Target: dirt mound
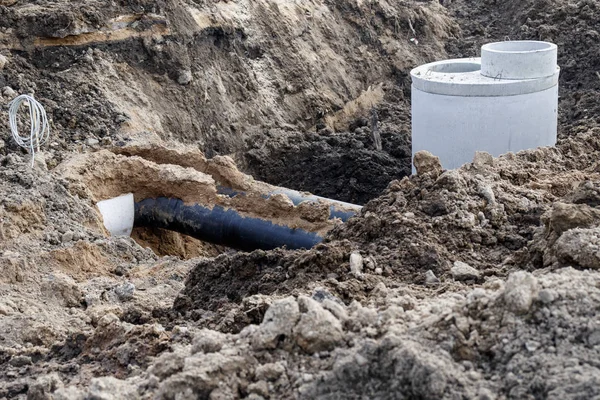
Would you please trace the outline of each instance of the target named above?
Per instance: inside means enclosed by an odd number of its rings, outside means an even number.
[[[504,155],[496,159],[485,153],[477,153],[473,162],[458,170],[441,172],[437,170],[401,181],[392,182],[387,192],[364,207],[361,218],[355,218],[332,234],[333,238],[351,240],[356,248],[374,257],[378,263],[385,266],[398,278],[415,282],[424,281],[423,271],[429,269],[439,276],[446,276],[457,262],[464,262],[479,270],[482,276],[499,274],[516,267],[523,268],[513,256],[527,250],[527,246],[542,223],[542,215],[563,197],[570,196],[575,188],[586,185],[598,179],[594,159],[600,144],[594,132],[558,144],[556,148],[545,148]]]
[[[183,313],[194,309],[213,310],[230,302],[239,303],[246,296],[257,294],[290,294],[304,285],[310,290],[312,282],[326,282],[328,288],[347,303],[364,297],[379,281],[392,285],[401,282],[426,284],[430,275],[443,282],[455,279],[482,282],[490,276],[505,276],[509,271],[526,267],[523,263],[533,256],[528,247],[545,222],[546,229],[554,229],[556,222],[548,221],[544,214],[561,205],[562,198],[583,197],[572,193],[577,187],[580,192],[600,178],[595,169],[594,159],[600,151],[597,135],[588,134],[563,142],[555,148],[546,148],[505,155],[495,159],[486,153],[479,153],[471,163],[458,170],[441,172],[441,169],[393,182],[384,194],[366,205],[359,216],[338,227],[330,234],[327,244],[305,252],[260,252],[222,256],[211,262],[201,262],[189,276],[182,296],[174,307]],[[595,226],[594,211],[588,211],[586,223],[568,225],[565,229]],[[352,252],[360,254],[360,273],[350,270],[349,261]],[[561,214],[557,218],[564,223],[571,218]],[[529,268],[540,268],[539,263],[530,263]],[[465,264],[468,268],[466,273],[459,268]],[[539,232],[539,236],[548,237],[547,232]]]
[[[26,394],[29,386],[19,383],[17,378],[29,373],[48,372],[57,370],[49,365],[60,359],[65,371],[79,367],[69,366],[69,360],[82,351],[71,348],[76,344],[84,347],[97,321],[106,311],[103,302],[113,303],[112,311],[122,315],[122,308],[113,304],[130,302],[135,285],[143,289],[143,279],[134,280],[136,285],[123,283],[116,273],[122,274],[141,265],[153,264],[157,257],[152,252],[142,248],[129,238],[106,238],[100,217],[90,200],[77,196],[68,180],[48,172],[41,153],[36,157],[36,168],[30,169],[28,160],[13,154],[0,157],[1,192],[5,194],[0,203],[1,222],[0,227],[0,291],[2,295],[0,302],[0,361],[2,365],[0,394],[4,397],[13,397]],[[142,293],[136,300],[138,310],[147,309],[147,305],[163,302],[156,294]],[[106,356],[86,346],[86,354],[93,359]],[[169,291],[166,284],[161,289],[163,299]],[[172,290],[178,291],[180,287],[175,286]],[[124,335],[120,340],[128,340]]]
[[[199,319],[204,311],[215,311],[231,302],[240,303],[247,297],[258,294],[288,294],[312,282],[321,282],[338,275],[334,274],[347,259],[350,251],[349,243],[337,244],[333,245],[319,245],[308,251],[288,251],[284,250],[264,251],[256,251],[248,254],[222,255],[214,259],[200,262],[194,269],[186,281],[186,288],[175,302],[174,309],[179,312],[191,314],[194,319]]]
[[[392,398],[396,397],[451,398],[456,396],[494,398],[495,394],[517,399],[528,396],[585,397],[597,396],[598,368],[591,362],[597,355],[598,327],[592,323],[594,303],[600,300],[594,270],[599,266],[594,254],[598,199],[596,161],[600,146],[595,133],[565,140],[555,149],[537,149],[494,159],[483,152],[461,170],[441,172],[431,160],[429,172],[392,183],[388,191],[365,207],[363,214],[333,232],[329,242],[309,251],[278,251],[221,256],[213,261],[203,261],[194,267],[174,308],[185,316],[178,322],[194,320],[201,326],[209,326],[234,335],[205,330],[178,337],[171,353],[165,353],[141,375],[117,382],[118,391],[152,394],[168,400],[185,391],[201,397],[211,395],[281,397],[293,392],[300,398],[361,397]],[[557,244],[546,247],[559,263],[555,272],[540,270],[533,273],[518,270],[543,267],[534,262],[525,264],[543,245],[539,237]],[[79,393],[105,393],[103,377]],[[566,203],[573,204],[572,211],[558,215]],[[574,265],[587,270],[577,271],[563,265]],[[565,232],[557,239],[550,232]],[[227,388],[217,385],[226,379]]]
[[[155,359],[151,366],[124,381],[110,377],[95,378],[87,388],[62,387],[62,383],[45,389],[42,384],[44,377],[30,383],[32,389],[53,392],[58,399],[74,399],[88,396],[119,398],[138,396],[172,400],[179,397],[212,398],[220,396],[258,398],[281,398],[291,396],[304,399],[323,398],[415,398],[432,399],[464,397],[468,398],[525,397],[590,398],[598,395],[599,371],[593,360],[598,356],[599,329],[591,322],[594,310],[581,304],[597,303],[600,293],[589,273],[566,268],[554,273],[534,275],[524,272],[513,273],[505,283],[497,278],[475,289],[457,286],[452,292],[441,294],[429,291],[416,291],[406,287],[395,289],[379,284],[370,297],[371,306],[362,306],[356,302],[346,306],[322,289],[309,296],[288,297],[276,301],[268,308],[260,325],[250,325],[236,335],[219,333],[215,331],[177,328],[173,330],[173,348]]]

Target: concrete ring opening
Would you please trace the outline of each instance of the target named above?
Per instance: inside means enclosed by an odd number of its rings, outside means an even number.
[[[443,62],[431,66],[429,69],[431,72],[444,73],[465,73],[479,71],[481,68],[481,64],[476,62],[449,62],[443,63]]]
[[[557,62],[557,46],[552,43],[540,41],[507,41],[503,42],[490,43],[482,46],[481,55],[481,71],[482,75],[493,78],[506,79],[539,79],[553,76],[558,73]]]
[[[499,42],[486,44],[482,46],[482,50],[493,52],[508,53],[524,53],[529,52],[552,51],[557,45],[548,42],[538,41],[506,41],[504,42]]]

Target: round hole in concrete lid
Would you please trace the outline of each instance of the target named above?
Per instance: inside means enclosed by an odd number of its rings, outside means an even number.
[[[481,64],[477,62],[454,62],[442,62],[431,65],[429,71],[440,73],[465,73],[477,71],[481,69]]]
[[[496,79],[520,80],[523,79],[539,79],[549,77],[554,75],[558,72],[557,61],[557,46],[553,43],[538,41],[506,41],[486,44],[481,47],[481,74],[488,77]]]

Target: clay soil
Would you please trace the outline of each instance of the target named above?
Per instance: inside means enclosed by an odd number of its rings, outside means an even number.
[[[0,0],[0,221],[0,399],[521,399],[600,399],[600,35],[600,0],[450,1],[327,0],[314,2],[273,0],[206,1],[202,0],[124,1]],[[435,156],[421,156],[419,174],[411,176],[410,123],[410,68],[428,61],[476,55],[482,43],[508,39],[550,40],[558,45],[560,66],[559,139],[557,146],[492,157],[482,152],[458,170],[437,169]],[[141,198],[174,195],[190,203],[216,204],[325,234],[324,242],[311,249],[240,252],[159,229],[136,228],[132,237],[111,237],[105,230],[95,202],[129,191]],[[20,93],[33,93],[51,118],[52,135],[30,168],[30,156],[10,138],[6,103]],[[260,192],[275,184],[365,206],[359,214],[344,224],[328,221],[321,205],[295,206],[282,195],[263,202]],[[249,193],[245,198],[227,198],[216,194],[219,184]]]

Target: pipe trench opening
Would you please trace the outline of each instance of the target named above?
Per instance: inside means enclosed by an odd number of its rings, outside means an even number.
[[[336,201],[289,189],[270,185],[256,180],[238,170],[232,159],[225,157],[206,158],[197,150],[184,148],[172,149],[162,146],[140,148],[116,149],[78,155],[60,166],[58,170],[70,178],[83,184],[89,196],[97,206],[103,226],[112,236],[129,235],[141,246],[149,248],[159,255],[169,255],[184,259],[199,257],[213,257],[226,252],[238,251],[268,250],[281,247],[292,249],[309,249],[322,241],[328,231],[360,212],[361,206]]]

